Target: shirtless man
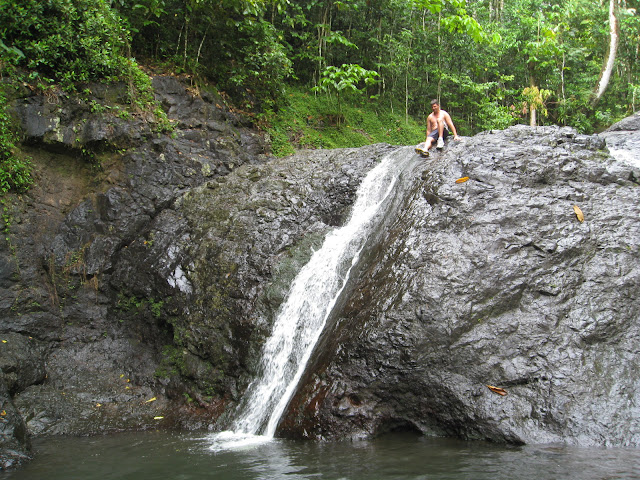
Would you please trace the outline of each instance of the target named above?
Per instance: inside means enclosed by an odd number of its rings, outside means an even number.
[[[434,143],[436,143],[436,148],[441,150],[444,146],[444,139],[448,137],[450,131],[454,134],[454,141],[459,139],[456,129],[449,114],[445,111],[440,109],[439,101],[435,99],[431,101],[432,112],[427,119],[427,136],[425,141],[427,150],[431,149]]]

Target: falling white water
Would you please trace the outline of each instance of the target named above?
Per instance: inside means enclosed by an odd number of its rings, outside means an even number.
[[[367,174],[357,192],[357,198],[349,220],[345,225],[329,233],[320,249],[315,252],[296,277],[274,323],[273,330],[264,347],[260,374],[249,386],[235,414],[232,430],[214,435],[212,450],[227,449],[264,442],[272,439],[281,416],[294,392],[334,305],[348,281],[350,271],[357,262],[369,234],[376,224],[375,218],[383,213],[383,205],[392,192],[400,171],[401,160],[407,157],[406,149],[399,149],[387,156]]]

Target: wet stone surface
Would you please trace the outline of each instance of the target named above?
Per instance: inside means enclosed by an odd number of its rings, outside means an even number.
[[[245,121],[225,110],[212,92],[193,97],[176,78],[155,78],[157,97],[177,127],[173,135],[160,134],[142,121],[80,130],[64,126],[79,124],[88,112],[63,104],[58,110],[32,96],[13,103],[36,157],[37,183],[28,195],[8,198],[11,228],[0,248],[0,379],[2,468],[13,467],[28,457],[30,435],[85,434],[152,428],[219,428],[254,376],[261,346],[292,280],[330,229],[345,222],[359,184],[370,168],[395,147],[380,144],[356,149],[302,152],[282,160],[271,157],[261,136]],[[639,169],[616,153],[637,144],[638,132],[634,119],[599,136],[581,136],[570,128],[517,126],[452,142],[425,161],[416,155],[412,171],[398,187],[402,200],[395,215],[386,218],[367,250],[333,316],[278,433],[291,437],[354,438],[395,430],[518,443],[566,442],[583,445],[639,445],[638,381],[640,268]],[[75,145],[104,143],[103,172],[86,170]],[[504,397],[491,391],[487,384],[505,389]]]
[[[566,442],[583,445],[639,445],[638,406],[640,387],[635,371],[639,349],[640,239],[639,168],[610,158],[603,137],[580,136],[570,129],[513,127],[503,132],[487,132],[451,145],[425,168],[422,182],[408,195],[402,212],[360,278],[345,308],[338,314],[329,339],[288,412],[282,429],[285,434],[326,438],[365,436],[397,428],[435,434],[520,443]],[[494,394],[486,385],[502,387],[508,395]],[[583,211],[584,222],[577,220],[574,205]]]

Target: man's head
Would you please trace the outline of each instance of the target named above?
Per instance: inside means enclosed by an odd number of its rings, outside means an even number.
[[[438,113],[440,109],[440,107],[439,103],[437,99],[433,99],[430,103],[433,112]]]

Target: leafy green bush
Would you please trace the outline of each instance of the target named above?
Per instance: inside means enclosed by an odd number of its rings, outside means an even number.
[[[222,81],[221,85],[232,86],[236,92],[249,92],[249,96],[241,95],[248,99],[253,94],[261,105],[259,107],[273,108],[282,97],[284,90],[285,80],[291,73],[292,62],[287,56],[284,46],[280,43],[275,28],[267,21],[258,19],[252,20],[247,19],[243,22],[237,22],[236,42],[238,50],[235,55],[238,61],[231,62],[231,70],[229,71],[228,82]],[[256,105],[244,105],[250,108]]]
[[[501,106],[496,102],[487,101],[479,107],[476,120],[476,128],[479,130],[504,129],[514,124],[517,117],[517,113],[514,107]]]
[[[0,30],[4,35],[5,54],[10,49],[19,55],[12,55],[10,60],[18,66],[37,73],[39,78],[47,83],[56,82],[67,88],[73,87],[74,83],[109,77],[125,77],[131,73],[131,65],[124,55],[128,39],[128,34],[121,19],[106,0],[0,0]]]
[[[26,191],[32,183],[30,162],[17,157],[14,153],[16,136],[11,125],[11,120],[6,110],[6,99],[4,93],[0,90],[0,196],[4,195],[10,190],[21,192]]]
[[[315,92],[322,92],[336,95],[338,110],[338,114],[342,116],[342,99],[345,97],[344,92],[354,94],[364,95],[367,87],[377,83],[379,75],[376,71],[364,69],[359,64],[343,64],[341,67],[331,66],[326,67],[322,73],[319,84],[311,90]]]
[[[159,131],[172,128],[162,110],[157,109],[150,78],[140,69],[136,61],[126,54],[128,50],[129,34],[124,22],[107,0],[0,0],[0,30],[4,36],[0,44],[0,75],[8,74],[14,82],[25,81],[30,85],[45,90],[52,84],[60,85],[67,92],[75,91],[79,85],[90,81],[125,82],[129,85],[127,102],[137,111],[153,111],[157,118]],[[5,165],[5,173],[11,171],[10,177],[15,182],[27,166],[14,163],[11,169]],[[13,146],[6,137],[0,140],[3,151],[10,151]],[[18,181],[12,188],[22,183]]]

